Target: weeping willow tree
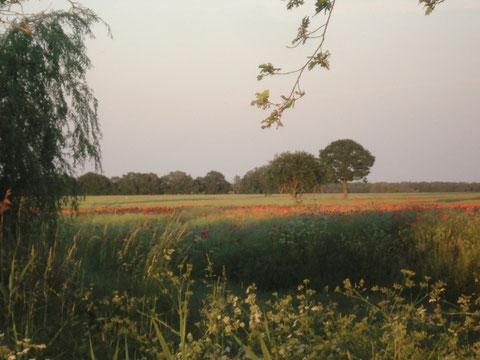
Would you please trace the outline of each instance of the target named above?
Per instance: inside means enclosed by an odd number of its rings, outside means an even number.
[[[4,23],[0,29],[0,194],[4,194],[7,189],[11,189],[11,208],[5,215],[2,238],[18,239],[18,225],[24,219],[41,224],[44,228],[55,223],[59,209],[67,204],[74,204],[76,200],[73,176],[75,167],[89,161],[100,167],[100,133],[97,110],[98,103],[86,81],[86,74],[91,64],[86,52],[85,39],[93,36],[91,29],[93,25],[101,20],[90,10],[75,8],[80,11],[61,11],[34,15],[30,18],[22,17],[15,23]]]

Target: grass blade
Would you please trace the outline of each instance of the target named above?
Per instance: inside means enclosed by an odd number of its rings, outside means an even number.
[[[117,342],[114,354],[112,360],[118,360],[119,352],[119,339],[117,339]]]
[[[127,341],[127,337],[125,334],[125,359],[128,360],[129,360],[128,345]]]
[[[26,264],[19,277],[19,282],[21,282],[22,281],[25,274],[32,263],[34,259],[34,257],[32,256],[27,264]]]
[[[12,260],[9,279],[9,285],[8,283],[10,298],[13,294],[14,281],[15,267],[15,258],[12,259]]]
[[[94,354],[93,347],[90,335],[89,337],[89,343],[90,355],[92,360],[95,360],[95,356]]]
[[[272,358],[264,341],[262,337],[259,338],[259,339],[263,356],[265,360],[272,360]]]
[[[262,360],[261,358],[256,355],[255,354],[251,348],[242,343],[240,339],[236,336],[233,333],[232,335],[236,341],[242,348],[247,356],[249,358],[252,360]]]
[[[156,334],[158,339],[159,339],[162,350],[168,360],[174,360],[174,358],[161,332],[155,319],[153,319],[153,322]]]
[[[275,339],[270,336],[270,333],[268,323],[266,316],[265,314],[264,316],[264,320],[266,332],[267,340],[270,345],[270,346],[274,351],[275,359],[278,359],[278,355],[277,355]],[[271,357],[269,354],[269,358],[271,359]],[[265,353],[264,356],[265,358]],[[262,350],[263,352],[263,349]]]

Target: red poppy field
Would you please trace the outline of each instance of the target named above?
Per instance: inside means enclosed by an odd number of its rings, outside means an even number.
[[[230,280],[246,283],[253,283],[266,288],[293,287],[307,277],[315,286],[334,285],[346,278],[365,279],[375,283],[388,283],[399,279],[402,269],[414,270],[420,277],[441,274],[437,278],[449,283],[452,292],[462,292],[477,280],[477,269],[480,265],[476,260],[477,243],[475,239],[480,237],[479,224],[480,200],[477,194],[391,194],[374,196],[352,195],[348,201],[331,195],[327,196],[305,197],[303,204],[294,204],[286,197],[266,197],[229,195],[225,196],[115,197],[88,198],[75,218],[85,231],[106,241],[121,242],[133,234],[147,243],[152,236],[170,226],[183,231],[182,237],[175,246],[175,256],[193,264],[193,274],[201,274],[209,265],[218,276],[224,270]],[[94,208],[87,204],[98,204]]]
[[[467,212],[474,211],[480,207],[480,196],[476,194],[466,194],[462,195],[452,194],[419,194],[415,196],[402,194],[386,196],[381,194],[367,197],[355,194],[345,201],[338,196],[324,196],[308,197],[300,204],[295,204],[286,196],[277,195],[272,197],[243,195],[203,196],[92,196],[88,197],[81,205],[77,213],[85,215],[117,215],[132,214],[178,216],[182,216],[187,219],[198,217],[208,217],[214,220],[218,218],[254,218],[258,219],[299,215],[313,215],[324,214],[339,215],[375,211],[379,213],[386,212],[411,210],[415,211],[451,209],[463,210]],[[72,210],[64,210],[64,214],[72,214]],[[156,206],[146,206],[145,203],[152,203]]]

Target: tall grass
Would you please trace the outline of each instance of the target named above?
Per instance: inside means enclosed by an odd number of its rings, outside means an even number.
[[[133,228],[125,232],[109,232],[107,225],[102,229],[88,228],[78,228],[71,223],[64,222],[53,241],[41,241],[43,234],[23,234],[18,237],[17,249],[28,248],[28,252],[15,251],[9,254],[2,254],[4,259],[9,259],[9,268],[2,271],[8,274],[8,281],[1,284],[0,319],[3,347],[20,356],[22,351],[31,358],[38,349],[46,347],[43,353],[51,357],[72,358],[84,358],[89,347],[85,339],[95,340],[100,337],[103,345],[97,352],[101,358],[109,358],[113,356],[111,343],[131,332],[152,331],[151,311],[170,317],[171,301],[162,292],[170,287],[166,269],[172,267],[168,264],[184,229],[173,221],[160,232],[154,230],[147,242],[139,235],[141,227]],[[97,229],[101,231],[101,236],[96,234]]]

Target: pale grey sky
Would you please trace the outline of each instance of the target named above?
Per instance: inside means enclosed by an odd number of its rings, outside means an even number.
[[[211,169],[221,171],[229,180],[271,160],[275,154],[285,151],[305,150],[314,154],[334,140],[348,138],[356,140],[377,157],[368,181],[480,181],[480,0],[448,0],[427,17],[417,0],[338,0],[325,46],[332,54],[330,71],[318,70],[306,74],[302,84],[307,94],[284,118],[285,128],[261,130],[261,120],[268,114],[249,105],[255,93],[268,88],[277,96],[288,91],[294,78],[276,78],[257,82],[258,65],[267,61],[285,69],[292,69],[301,64],[312,48],[292,50],[285,48],[295,36],[300,19],[309,12],[308,8],[288,12],[282,0],[82,0],[83,4],[93,9],[111,26],[114,39],[107,38],[105,29],[97,27],[95,40],[89,42],[89,53],[94,65],[89,75],[89,82],[100,102],[99,112],[103,135],[102,146],[104,174],[116,177],[129,171],[158,173],[159,177],[173,170],[182,170],[194,176],[202,176]]]

